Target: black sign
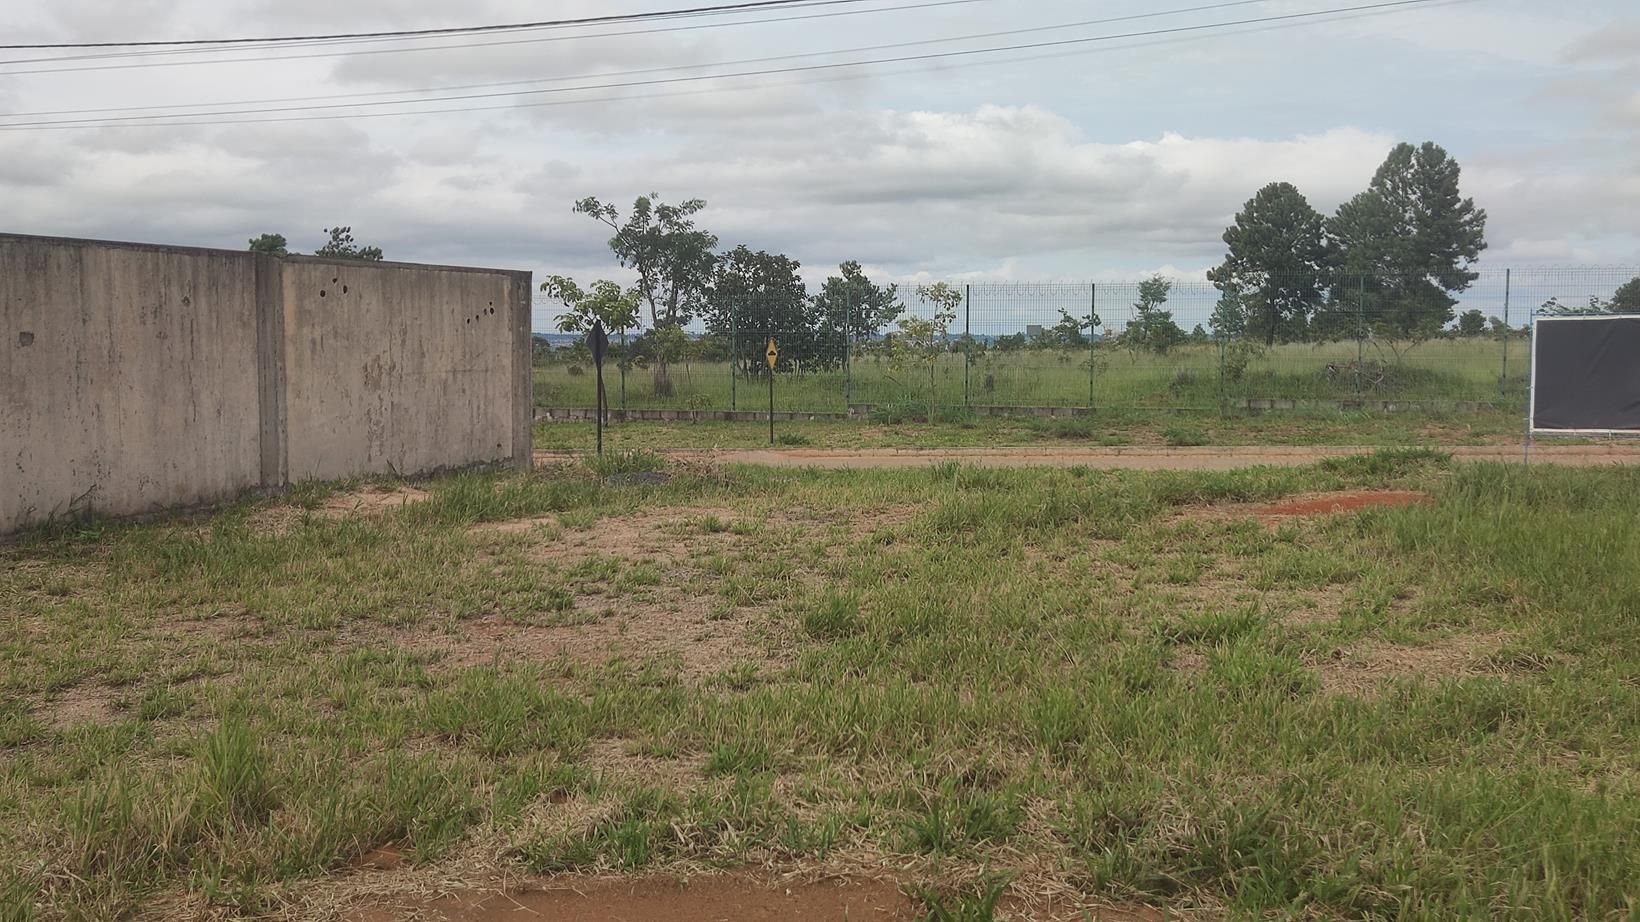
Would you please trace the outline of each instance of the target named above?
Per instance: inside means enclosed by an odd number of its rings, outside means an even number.
[[[1531,427],[1538,432],[1640,432],[1640,316],[1589,315],[1565,317],[1539,318],[1535,324],[1533,345]]]
[[[597,320],[588,335],[587,343],[591,351],[595,366],[601,369],[604,363],[604,359],[608,351],[609,340],[601,319]]]

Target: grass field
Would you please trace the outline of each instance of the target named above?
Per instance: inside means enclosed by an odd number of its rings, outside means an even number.
[[[1478,401],[1523,405],[1529,343],[1517,338],[1505,342],[1489,339],[1431,341],[1412,349],[1402,360],[1370,346],[1358,354],[1356,343],[1279,345],[1250,360],[1241,375],[1220,376],[1221,352],[1217,345],[1179,347],[1165,356],[1132,353],[1108,344],[1097,348],[1092,385],[1094,406],[1218,408],[1222,401],[1251,398],[1411,400],[1431,402]],[[842,412],[847,392],[855,403],[884,405],[927,402],[932,387],[936,406],[964,406],[965,379],[972,405],[1088,406],[1090,389],[1088,353],[1030,350],[975,357],[965,373],[963,355],[942,356],[931,379],[927,368],[897,371],[879,356],[856,358],[846,383],[843,371],[780,375],[776,383],[775,404],[782,410]],[[756,409],[768,406],[765,379],[741,380],[733,388],[727,363],[676,364],[672,372],[675,394],[657,398],[649,372],[634,368],[626,378],[626,406],[633,408],[712,409]],[[561,360],[535,369],[535,401],[538,406],[589,407],[595,404],[595,381],[588,370]],[[1389,368],[1382,382],[1358,378],[1350,367],[1360,356],[1366,365]],[[610,405],[621,407],[619,371],[612,367],[605,370]],[[1506,348],[1509,364],[1508,386],[1500,386]],[[1344,369],[1329,373],[1329,364]]]
[[[1520,415],[1496,409],[1466,413],[1418,413],[1312,412],[1259,415],[1203,413],[1163,413],[1129,410],[1104,410],[1072,418],[969,418],[951,422],[800,421],[776,423],[778,446],[825,449],[1038,446],[1174,446],[1309,445],[1434,446],[1517,442],[1523,437]],[[605,433],[606,446],[616,449],[722,449],[767,447],[769,430],[763,422],[643,422],[612,424]],[[534,445],[542,450],[589,451],[596,441],[595,423],[550,422],[537,425]]]
[[[669,872],[761,866],[931,884],[929,918],[990,918],[985,901],[961,896],[1003,883],[1015,912],[1075,898],[1210,918],[1640,919],[1640,515],[1640,471],[1454,466],[1434,452],[1413,450],[1290,469],[1203,474],[937,469],[891,472],[669,469],[641,453],[526,475],[467,474],[412,487],[382,485],[248,503],[207,518],[38,533],[0,551],[0,919],[319,918],[381,897],[363,858],[387,848],[407,861],[392,886],[456,887],[495,875]],[[1281,518],[1257,505],[1322,490],[1426,492],[1428,503],[1317,518]]]

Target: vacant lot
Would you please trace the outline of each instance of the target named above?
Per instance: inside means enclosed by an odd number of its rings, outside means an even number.
[[[1389,918],[1634,919],[1640,875],[1640,470],[1458,466],[1432,452],[1400,452],[1293,468],[1211,473],[980,470],[949,465],[913,471],[663,470],[642,454],[543,471],[303,493],[194,520],[37,534],[0,551],[0,919],[347,918],[602,918],[537,895],[484,896],[540,883],[607,894],[591,875],[644,881],[598,904],[665,916],[667,877],[695,874],[702,919],[735,915],[766,887],[794,917],[989,919],[988,896],[1014,918]]]
[[[914,363],[898,366],[874,353],[859,355],[846,376],[842,369],[779,375],[775,396],[779,409],[842,412],[848,402],[889,406],[926,404],[931,395],[938,406],[984,405],[1085,407],[1091,402],[1098,407],[1147,407],[1219,408],[1221,401],[1253,398],[1410,400],[1430,402],[1481,401],[1524,407],[1530,344],[1515,336],[1506,342],[1490,338],[1440,340],[1422,343],[1398,356],[1386,346],[1358,345],[1354,342],[1233,346],[1221,351],[1217,344],[1179,346],[1163,355],[1129,351],[1110,341],[1090,350],[1037,349],[987,352],[967,358],[955,353],[942,355],[932,366]],[[754,409],[767,406],[766,378],[733,382],[728,362],[681,361],[671,367],[672,394],[656,395],[650,370],[633,367],[626,378],[625,403],[631,408]],[[565,353],[535,370],[535,403],[541,406],[594,406],[596,389],[589,359],[573,360]],[[620,374],[613,364],[605,368],[611,406],[621,407]]]

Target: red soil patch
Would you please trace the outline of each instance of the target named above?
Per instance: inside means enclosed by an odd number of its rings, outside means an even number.
[[[1366,492],[1339,492],[1301,496],[1278,504],[1256,507],[1250,511],[1253,515],[1267,517],[1308,517],[1338,514],[1379,507],[1394,508],[1425,504],[1432,500],[1427,493],[1407,491],[1370,491]]]

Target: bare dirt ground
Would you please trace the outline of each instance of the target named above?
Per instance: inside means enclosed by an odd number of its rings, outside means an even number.
[[[346,922],[506,922],[541,919],[556,922],[906,922],[926,916],[893,880],[832,880],[798,883],[771,882],[744,875],[722,875],[683,881],[661,877],[612,879],[561,878],[541,889],[491,893],[470,893],[388,907],[380,906],[344,915]],[[1030,917],[1048,922],[1095,920],[1102,922],[1152,922],[1168,917],[1154,910],[1114,908],[1080,909],[1050,907],[1030,912]],[[1004,899],[1000,908],[1005,915],[1018,909]]]
[[[807,449],[777,450],[677,450],[661,452],[669,458],[714,464],[738,464],[835,469],[872,469],[911,468],[953,461],[983,467],[1086,467],[1099,469],[1211,471],[1258,466],[1304,466],[1329,458],[1370,454],[1380,449],[1369,447],[1331,446],[1136,448],[993,448],[825,450]],[[1580,466],[1640,464],[1640,445],[1533,446],[1529,463]],[[1457,446],[1443,449],[1460,462],[1523,463],[1521,445],[1490,446]],[[567,456],[561,452],[537,451],[536,464],[558,463]]]

